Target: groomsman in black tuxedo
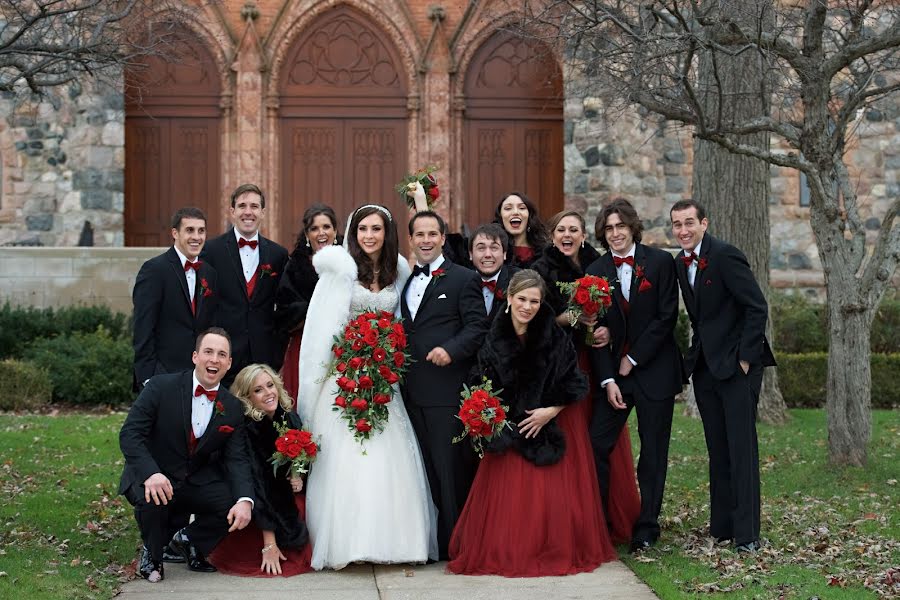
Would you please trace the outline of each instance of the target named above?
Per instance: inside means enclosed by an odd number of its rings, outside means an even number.
[[[456,417],[461,399],[460,395],[487,330],[487,317],[478,274],[445,259],[442,254],[446,228],[440,216],[430,211],[422,211],[413,216],[409,223],[410,244],[418,261],[401,295],[401,309],[412,359],[403,389],[403,397],[421,449],[433,499],[438,509],[438,542],[440,559],[447,559],[450,535],[466,500],[477,465],[477,457],[466,444],[453,444],[451,439],[462,432],[461,422]]]
[[[609,457],[632,409],[637,410],[641,448],[637,471],[642,509],[633,528],[630,550],[634,552],[649,548],[660,536],[659,515],[662,507],[675,394],[681,393],[683,380],[682,358],[675,341],[674,333],[678,312],[678,291],[673,257],[667,252],[641,244],[643,225],[634,208],[627,200],[618,199],[605,206],[597,218],[595,226],[596,237],[607,252],[588,267],[585,273],[605,277],[613,284],[613,304],[600,324],[609,328],[610,344],[590,351],[595,380],[601,382],[595,390],[594,412],[590,428],[597,472],[604,504],[608,508],[610,477]]]
[[[228,532],[241,529],[249,523],[254,499],[242,403],[219,384],[231,365],[229,336],[221,328],[211,328],[198,336],[192,358],[195,369],[153,377],[133,404],[120,432],[120,447],[125,459],[119,490],[133,506],[143,542],[138,574],[154,583],[164,579],[163,550],[168,542],[170,552],[181,555],[191,570],[209,572],[217,570],[204,558]],[[195,517],[192,523],[179,530],[192,513]]]
[[[756,419],[763,367],[776,365],[764,333],[767,319],[767,303],[742,252],[733,246],[706,233],[708,221],[703,207],[692,199],[675,202],[670,212],[673,234],[683,251],[678,257],[676,270],[683,297],[693,328],[692,344],[685,358],[686,371],[693,376],[694,391],[703,423],[710,464],[710,534],[720,540],[732,539],[738,552],[754,552],[759,549],[760,517],[760,487]]]
[[[137,275],[133,291],[133,306],[134,390],[139,391],[153,375],[181,371],[191,367],[191,355],[197,335],[212,324],[216,309],[217,272],[197,259],[206,240],[206,217],[200,209],[192,207],[178,209],[172,219],[173,247],[164,253],[145,262]]]
[[[481,278],[481,287],[488,321],[492,322],[494,317],[505,307],[506,293],[510,279],[519,269],[505,264],[508,248],[508,236],[499,224],[489,223],[477,227],[471,235],[469,243],[469,253],[470,259]]]
[[[275,323],[274,314],[276,292],[288,258],[288,253],[285,248],[261,235],[259,231],[265,213],[266,201],[261,189],[253,184],[243,184],[231,194],[230,215],[234,228],[209,242],[204,249],[201,258],[213,266],[219,274],[220,287],[219,306],[215,323],[228,331],[232,338],[234,366],[224,380],[226,386],[230,385],[237,373],[250,363],[265,363],[277,371],[282,366],[286,339]]]

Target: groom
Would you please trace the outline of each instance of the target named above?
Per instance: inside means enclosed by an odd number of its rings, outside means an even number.
[[[442,249],[445,239],[445,225],[440,216],[430,211],[422,211],[413,216],[409,223],[410,244],[416,257],[416,266],[401,295],[401,309],[413,362],[406,376],[403,397],[421,449],[433,499],[438,509],[438,543],[440,560],[447,559],[450,535],[466,500],[477,466],[474,452],[466,444],[453,444],[451,440],[462,432],[461,422],[456,418],[460,403],[460,393],[468,379],[475,355],[487,331],[486,313],[478,275],[443,258]]]
[[[195,368],[191,371],[159,375],[150,379],[132,406],[120,432],[120,447],[125,459],[119,490],[133,506],[143,543],[138,569],[140,576],[154,583],[163,579],[163,546],[171,539],[170,552],[182,555],[192,571],[216,571],[204,558],[228,532],[244,528],[250,521],[254,495],[241,402],[219,384],[231,365],[230,338],[221,328],[210,328],[198,336],[192,358]],[[196,517],[191,524],[176,532],[192,513]]]

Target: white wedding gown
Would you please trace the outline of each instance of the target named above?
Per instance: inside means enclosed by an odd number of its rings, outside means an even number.
[[[312,546],[311,566],[315,569],[339,569],[355,561],[379,563],[415,563],[437,558],[436,515],[418,443],[396,385],[393,399],[388,405],[389,417],[384,429],[361,444],[356,441],[345,420],[331,408],[338,391],[334,376],[324,379],[325,367],[331,355],[332,336],[342,331],[349,319],[368,310],[396,312],[399,302],[398,281],[376,293],[356,283],[356,265],[341,247],[322,249],[313,260],[321,278],[311,301],[301,345],[299,411],[306,427],[319,439],[320,451],[310,471],[306,487],[307,520]]]

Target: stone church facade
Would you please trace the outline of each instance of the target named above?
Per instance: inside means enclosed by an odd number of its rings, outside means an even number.
[[[381,202],[401,215],[404,207],[392,188],[404,173],[425,165],[440,166],[441,199],[437,206],[455,230],[489,220],[501,196],[518,189],[534,199],[545,217],[565,207],[583,211],[590,223],[605,200],[622,195],[634,201],[648,226],[645,240],[660,246],[672,246],[667,226],[668,206],[691,193],[691,132],[637,113],[609,116],[598,99],[565,95],[576,76],[565,72],[560,58],[541,42],[512,35],[509,28],[519,20],[514,3],[503,1],[434,3],[414,0],[224,0],[213,2],[185,0],[175,12],[161,12],[145,27],[174,27],[177,40],[173,57],[148,59],[143,68],[125,71],[112,86],[87,80],[33,101],[12,96],[0,97],[0,245],[160,246],[169,244],[168,219],[176,207],[195,204],[209,213],[211,235],[225,231],[228,192],[243,182],[257,182],[267,193],[266,233],[286,246],[292,245],[305,207],[322,200],[344,215],[361,202]],[[773,283],[782,286],[817,287],[823,278],[808,222],[808,197],[798,173],[773,167],[771,199]],[[860,115],[852,156],[862,210],[871,229],[900,190],[900,112],[895,103]]]

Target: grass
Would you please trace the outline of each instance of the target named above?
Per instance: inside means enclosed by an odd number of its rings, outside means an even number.
[[[885,582],[886,573],[900,564],[900,513],[895,506],[899,490],[897,461],[900,447],[900,412],[875,411],[868,468],[834,469],[826,464],[825,414],[818,410],[794,410],[792,422],[783,427],[759,426],[762,472],[764,551],[751,558],[738,557],[729,549],[712,546],[705,537],[708,514],[707,458],[700,422],[675,416],[661,543],[639,559],[622,552],[622,558],[663,600],[700,597],[738,599],[858,599],[898,594],[900,583],[893,590]],[[122,463],[117,436],[124,414],[99,415],[21,416],[0,414],[0,598],[71,599],[108,598],[131,576],[139,538],[129,505],[115,494]],[[900,582],[900,569],[890,575]]]

